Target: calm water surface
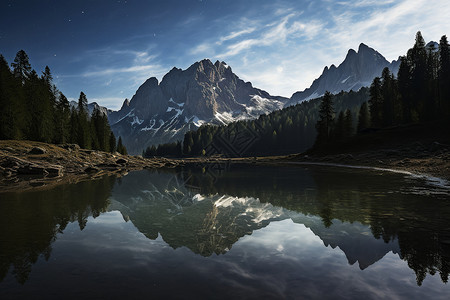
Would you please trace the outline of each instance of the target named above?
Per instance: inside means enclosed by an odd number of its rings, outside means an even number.
[[[62,186],[46,191],[0,194],[0,299],[32,298],[55,299],[80,298],[85,299],[186,298],[331,299],[449,299],[450,245],[450,189],[430,184],[425,180],[387,172],[324,167],[268,167],[231,165],[226,167],[208,167],[201,169],[133,172],[122,178],[106,177],[100,180]]]

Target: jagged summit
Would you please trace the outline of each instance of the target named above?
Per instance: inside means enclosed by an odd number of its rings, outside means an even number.
[[[113,132],[118,136],[122,136],[123,141],[130,153],[137,154],[148,146],[181,140],[186,132],[197,128],[205,123],[218,124],[226,124],[235,120],[255,118],[260,115],[283,107],[288,98],[272,96],[262,90],[253,87],[250,82],[245,82],[238,77],[226,63],[217,61],[213,64],[210,59],[204,59],[193,64],[185,70],[174,67],[164,76],[160,82],[154,77],[147,79],[138,89],[127,105],[123,105],[119,111],[111,113],[109,117]]]
[[[334,64],[329,67],[325,67],[320,77],[315,80],[310,87],[303,91],[294,93],[289,102],[285,105],[293,105],[302,101],[320,97],[327,91],[333,93],[337,93],[341,91],[358,90],[362,87],[369,86],[374,78],[381,75],[382,70],[386,67],[390,68],[392,72],[397,73],[399,64],[399,61],[388,62],[379,52],[363,43],[361,43],[356,51],[353,49],[349,49],[343,62],[337,68]]]
[[[130,101],[126,100],[119,111],[110,113],[109,118],[112,129],[116,136],[121,136],[130,153],[135,154],[139,153],[148,146],[181,140],[187,130],[193,130],[204,124],[226,124],[233,121],[245,119],[255,118],[262,114],[307,100],[322,96],[326,90],[336,94],[341,91],[358,90],[362,87],[370,85],[374,77],[380,76],[383,68],[389,67],[393,73],[397,73],[399,61],[388,62],[379,52],[363,43],[360,43],[357,51],[350,49],[345,58],[338,66],[334,64],[324,67],[321,76],[314,81],[311,86],[303,91],[294,93],[290,99],[270,95],[265,91],[253,87],[252,83],[241,80],[224,61],[205,59],[196,62],[184,70],[174,66],[159,82],[155,77],[148,78],[138,89]]]
[[[360,44],[358,48],[358,52],[361,52],[361,50],[371,50],[369,49],[373,50],[373,49],[366,45],[367,44],[361,43]]]
[[[124,109],[129,106],[130,102],[128,99],[129,98],[126,98],[123,103],[121,109]]]

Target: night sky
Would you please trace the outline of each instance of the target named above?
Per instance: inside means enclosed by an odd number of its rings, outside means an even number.
[[[443,34],[450,35],[450,0],[398,0],[321,1],[249,0],[202,0],[128,1],[84,0],[69,1],[55,0],[24,1],[0,0],[0,52],[9,63],[13,62],[16,52],[21,49],[26,51],[35,70],[41,73],[46,65],[50,66],[56,86],[70,99],[77,99],[80,91],[84,91],[90,103],[94,101],[113,109],[118,109],[125,98],[131,98],[138,87],[148,78],[154,76],[160,80],[174,66],[185,69],[196,61],[206,58],[228,62],[237,75],[274,95],[290,96],[296,91],[305,89],[319,76],[326,65],[339,64],[350,48],[357,49],[359,44],[363,42],[379,51],[389,60],[395,59],[413,45],[416,31],[421,30],[426,41],[438,41]]]

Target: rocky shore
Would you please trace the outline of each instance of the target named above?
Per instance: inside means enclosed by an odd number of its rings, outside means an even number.
[[[31,141],[4,140],[0,142],[0,192],[15,191],[23,191],[32,188],[43,188],[57,184],[87,180],[107,175],[112,175],[121,176],[133,170],[138,170],[146,168],[152,168],[173,167],[177,165],[172,161],[164,158],[154,159],[147,159],[137,156],[130,156],[106,152],[82,149],[78,145],[72,144],[55,145]]]
[[[353,166],[361,166],[395,170],[396,171],[406,171],[415,174],[436,177],[443,179],[450,183],[450,145],[435,142],[427,144],[418,142],[410,145],[406,145],[402,147],[379,149],[371,151],[347,153],[320,155],[306,155],[302,154],[289,156],[289,161],[303,163],[334,164]]]
[[[389,144],[389,147],[375,147],[369,151],[348,151],[340,153],[324,154],[311,153],[282,156],[237,158],[214,157],[210,158],[204,157],[195,158],[175,159],[158,158],[146,159],[139,156],[132,156],[82,149],[77,145],[72,144],[54,145],[30,141],[9,141],[0,141],[0,192],[19,191],[48,188],[58,184],[70,183],[98,178],[106,175],[117,176],[122,176],[133,170],[160,168],[172,168],[185,165],[198,166],[215,163],[240,163],[263,164],[335,164],[351,166],[361,166],[406,171],[416,174],[437,177],[450,182],[450,144],[434,141],[426,141],[396,144]]]

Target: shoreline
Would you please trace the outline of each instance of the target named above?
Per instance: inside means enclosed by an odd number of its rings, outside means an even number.
[[[266,164],[275,165],[291,164],[302,165],[316,165],[378,170],[401,173],[412,176],[426,178],[433,182],[437,182],[446,187],[450,186],[450,146],[434,142],[430,145],[421,145],[422,149],[414,148],[410,145],[399,148],[381,149],[365,152],[318,155],[297,154],[261,157],[228,158],[224,157],[203,157],[170,159],[166,158],[146,158],[99,151],[81,149],[75,144],[54,145],[39,142],[10,140],[0,142],[0,193],[52,188],[53,186],[68,183],[75,183],[85,180],[91,180],[105,176],[123,176],[131,171],[147,169],[173,168],[187,166],[200,166],[208,164],[239,163],[262,165]]]

